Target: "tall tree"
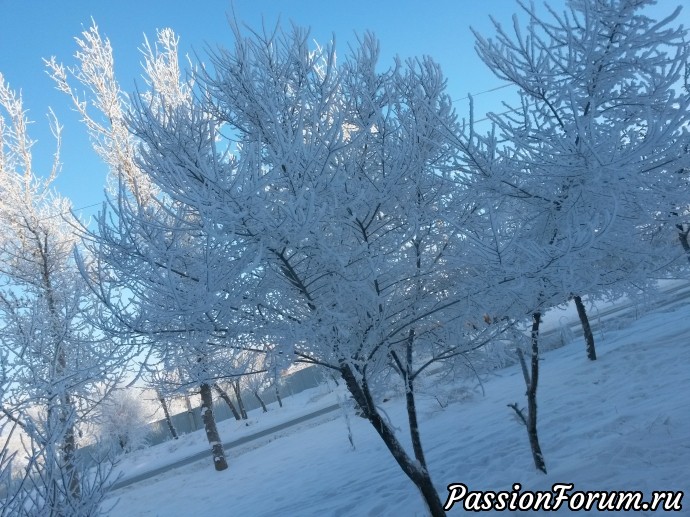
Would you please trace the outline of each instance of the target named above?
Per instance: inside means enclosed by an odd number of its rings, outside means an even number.
[[[475,32],[477,53],[495,75],[517,86],[523,103],[509,113],[492,117],[502,138],[508,142],[503,151],[508,167],[502,167],[501,187],[504,194],[521,200],[523,226],[531,228],[531,241],[543,248],[552,260],[548,272],[557,291],[549,294],[554,303],[573,298],[584,327],[589,359],[597,358],[582,296],[598,297],[615,294],[645,282],[649,275],[670,264],[668,247],[645,243],[648,227],[661,212],[667,218],[688,189],[677,173],[687,162],[687,139],[682,132],[688,121],[688,96],[678,92],[687,58],[685,30],[672,24],[679,10],[657,23],[642,10],[653,2],[645,0],[571,0],[562,14],[547,6],[548,17],[542,17],[534,7],[518,2],[528,19],[523,28],[515,17],[512,33],[494,21],[495,37],[488,39]]]
[[[83,272],[102,303],[101,322],[104,332],[146,345],[159,368],[180,376],[175,387],[169,383],[155,386],[167,395],[185,392],[195,386],[201,396],[203,420],[217,470],[223,470],[227,465],[212,410],[212,386],[215,380],[224,376],[223,364],[213,355],[231,348],[229,341],[234,340],[232,322],[242,318],[242,311],[231,292],[232,284],[243,276],[230,264],[240,264],[242,255],[225,243],[218,244],[209,237],[195,211],[159,194],[139,167],[136,140],[128,133],[124,116],[129,107],[128,99],[121,92],[115,77],[112,50],[107,39],[102,39],[95,24],[78,39],[77,67],[67,68],[52,59],[48,64],[59,89],[71,97],[91,136],[96,150],[111,167],[110,199],[97,218],[98,229],[96,233],[84,228],[84,244],[95,259]],[[158,31],[157,41],[152,45],[147,41],[143,49],[145,80],[151,89],[142,94],[152,109],[175,109],[191,101],[191,84],[182,78],[178,55],[178,39],[170,29]],[[84,85],[91,96],[88,102],[77,95],[72,80]],[[91,105],[96,106],[95,114],[88,111]],[[154,368],[153,361],[147,367]]]
[[[214,72],[200,76],[195,103],[176,109],[153,109],[146,98],[135,99],[131,130],[141,141],[141,167],[163,193],[198,212],[214,242],[245,243],[264,279],[256,305],[267,316],[266,332],[290,342],[298,359],[328,368],[340,374],[364,417],[370,421],[406,475],[417,485],[434,516],[444,514],[425,461],[415,403],[414,378],[435,360],[462,351],[467,296],[447,258],[461,250],[449,220],[450,201],[463,195],[446,176],[455,151],[449,140],[456,130],[455,117],[439,66],[429,59],[396,62],[391,69],[378,73],[378,43],[369,35],[343,64],[337,64],[333,45],[309,50],[307,32],[300,30],[245,36],[235,28],[236,45],[233,51],[220,50],[211,56]],[[413,450],[409,454],[375,402],[376,386],[393,368],[404,385]]]
[[[5,512],[23,514],[25,506],[36,515],[91,515],[96,512],[107,486],[107,478],[96,483],[84,473],[87,466],[77,459],[78,430],[102,399],[120,380],[128,359],[136,350],[122,347],[97,331],[92,322],[99,307],[78,270],[73,255],[77,242],[72,225],[65,219],[70,207],[69,202],[52,191],[52,183],[61,167],[57,151],[52,170],[43,178],[34,172],[32,164],[32,141],[27,132],[28,121],[20,97],[13,92],[0,75],[0,106],[8,118],[0,117],[0,220],[3,230],[0,236],[0,342],[3,352],[2,376],[5,384],[0,391],[0,418],[8,419],[18,426],[26,441],[29,460],[25,468],[25,482],[12,487]],[[60,128],[53,119],[52,128],[59,144]]]

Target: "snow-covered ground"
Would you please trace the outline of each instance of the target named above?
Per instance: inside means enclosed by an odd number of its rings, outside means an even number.
[[[431,473],[442,500],[446,500],[448,484],[463,483],[471,490],[510,491],[516,481],[525,490],[551,490],[553,483],[574,483],[574,490],[640,490],[648,502],[654,490],[685,491],[690,485],[690,304],[670,312],[656,312],[635,320],[619,318],[597,332],[599,361],[586,360],[582,338],[543,356],[538,396],[540,438],[549,474],[535,472],[525,431],[506,404],[517,402],[525,406],[525,387],[521,372],[516,365],[497,372],[484,383],[485,394],[459,385],[445,391],[440,400],[453,400],[443,408],[429,390],[419,398],[422,435]],[[115,491],[107,504],[116,504],[109,513],[109,517],[225,515],[260,516],[426,516],[422,498],[394,461],[369,423],[355,416],[349,416],[355,448],[350,445],[343,411],[338,411],[311,423],[228,451],[230,469],[215,473],[209,458]],[[286,407],[261,415],[254,414],[249,427],[229,420],[220,424],[223,440],[230,440],[333,403],[341,394],[324,386],[286,400]],[[121,463],[127,477],[207,448],[203,432],[132,454]],[[381,404],[390,418],[404,429],[404,409],[399,399]],[[684,500],[682,514],[690,515],[690,500]],[[461,502],[448,515],[463,515]],[[638,515],[664,514],[661,510]],[[563,507],[557,514],[570,513]]]

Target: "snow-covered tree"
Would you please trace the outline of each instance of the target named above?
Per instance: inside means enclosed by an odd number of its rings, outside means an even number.
[[[124,113],[129,109],[128,99],[121,94],[113,72],[113,57],[109,42],[101,37],[94,26],[77,39],[79,67],[67,68],[52,60],[49,65],[59,88],[71,96],[93,139],[95,147],[111,167],[112,185],[108,202],[97,218],[98,231],[84,230],[84,244],[95,259],[84,271],[102,304],[101,323],[104,332],[145,345],[161,374],[157,379],[168,380],[170,371],[176,375],[176,387],[168,382],[154,386],[167,396],[198,389],[202,402],[202,413],[216,468],[222,471],[227,465],[212,410],[212,386],[216,379],[224,377],[223,363],[215,355],[232,349],[236,322],[245,316],[237,286],[244,288],[256,277],[242,277],[242,244],[217,241],[209,235],[195,210],[158,193],[139,166],[136,139],[126,130]],[[146,81],[150,89],[142,94],[150,108],[161,111],[178,109],[191,102],[191,83],[182,77],[178,60],[178,39],[170,29],[159,31],[157,41],[153,46],[147,42],[143,50]],[[93,99],[82,100],[69,83],[73,79],[87,87]],[[90,104],[96,107],[96,114],[88,111]],[[144,367],[151,369],[155,365],[151,362]]]
[[[167,424],[169,430],[173,439],[178,440],[178,435],[170,414],[169,406],[165,396],[157,389],[156,394],[157,399],[160,404],[164,414],[164,418]]]
[[[131,390],[116,390],[100,405],[97,418],[99,441],[106,446],[115,447],[120,452],[130,452],[146,445],[148,417],[146,404],[141,399],[138,394]]]
[[[467,349],[466,314],[477,310],[462,287],[471,274],[451,267],[447,257],[461,255],[461,243],[448,220],[451,201],[464,194],[446,177],[455,152],[451,142],[457,124],[439,67],[430,58],[396,63],[389,70],[378,72],[378,43],[367,35],[350,57],[337,64],[334,46],[309,49],[307,32],[298,29],[246,36],[235,28],[236,45],[233,51],[220,50],[211,56],[214,71],[197,79],[195,102],[176,109],[161,109],[146,98],[135,99],[130,129],[142,141],[140,166],[164,194],[197,212],[214,245],[245,243],[244,253],[255,262],[254,274],[262,274],[261,289],[254,290],[255,305],[264,318],[263,331],[290,343],[298,360],[326,367],[340,374],[364,417],[370,421],[402,469],[419,488],[433,515],[444,514],[424,457],[415,406],[414,378],[433,362]],[[396,371],[405,391],[413,450],[410,455],[375,402],[376,386]]]
[[[546,471],[538,440],[536,392],[539,374],[539,330],[543,310],[573,298],[583,325],[589,359],[596,359],[594,341],[582,298],[616,297],[649,286],[651,278],[678,264],[679,253],[670,248],[672,240],[658,231],[659,219],[668,221],[687,195],[686,181],[680,173],[686,165],[688,98],[679,91],[681,75],[687,55],[683,28],[672,26],[677,12],[658,23],[640,11],[651,2],[630,0],[573,0],[562,14],[546,5],[548,17],[542,17],[534,6],[519,3],[528,20],[523,27],[515,16],[511,31],[494,22],[495,36],[489,39],[476,32],[478,54],[494,73],[517,87],[522,102],[499,115],[490,115],[494,127],[485,135],[476,134],[472,120],[459,143],[463,149],[461,178],[483,203],[473,214],[474,220],[465,234],[494,276],[507,280],[499,286],[503,296],[496,310],[515,318],[532,313],[530,340],[531,361],[522,362],[528,397],[528,414],[512,405],[528,429],[536,467]]]
[[[670,239],[649,241],[658,216],[668,219],[687,194],[687,185],[678,171],[687,165],[688,96],[679,91],[688,56],[684,29],[673,25],[678,10],[660,22],[648,17],[643,9],[653,2],[645,0],[571,0],[562,14],[547,5],[548,17],[542,17],[534,7],[518,2],[528,19],[524,27],[514,18],[512,33],[494,21],[495,36],[488,39],[476,33],[476,49],[486,65],[498,77],[514,84],[519,90],[522,104],[501,115],[490,116],[497,127],[497,138],[507,143],[502,150],[503,166],[494,168],[494,190],[515,199],[520,216],[521,239],[534,245],[546,266],[541,274],[544,284],[539,294],[548,305],[574,299],[584,326],[589,359],[597,358],[582,297],[620,296],[622,292],[645,285],[649,276],[671,265],[678,254],[669,249]]]
[[[86,466],[77,459],[78,431],[105,394],[118,382],[134,349],[121,347],[97,331],[92,322],[98,306],[74,262],[73,253],[77,243],[72,224],[65,219],[70,207],[69,202],[54,192],[52,184],[60,168],[59,155],[56,151],[52,170],[43,177],[33,170],[32,155],[33,142],[27,132],[28,121],[20,97],[13,92],[0,76],[0,116],[0,149],[0,322],[0,346],[2,357],[2,386],[0,390],[0,417],[17,425],[24,438],[26,462],[24,482],[12,487],[11,501],[4,511],[18,515],[90,515],[96,512],[108,483],[104,478],[94,483],[94,477],[85,473]],[[55,120],[51,119],[59,150],[60,128]]]
[[[115,74],[113,50],[108,39],[101,36],[97,26],[94,22],[91,27],[74,39],[79,49],[75,54],[78,65],[69,67],[59,62],[55,56],[45,62],[58,90],[69,96],[89,134],[94,148],[110,169],[110,184],[113,191],[117,191],[118,185],[121,181],[145,203],[154,193],[147,177],[140,172],[136,162],[135,142],[129,133],[125,121],[125,116],[128,109],[127,95],[121,90]],[[177,52],[177,39],[171,30],[159,31],[158,46],[145,45],[145,67],[149,77],[169,86],[168,94],[176,98],[180,97]],[[82,93],[72,84],[74,80],[87,93]]]

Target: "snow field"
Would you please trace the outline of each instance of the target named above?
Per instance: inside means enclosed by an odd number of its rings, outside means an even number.
[[[517,365],[495,372],[484,384],[486,394],[455,387],[459,399],[443,409],[430,394],[419,396],[422,436],[432,477],[443,500],[448,496],[448,484],[463,483],[471,490],[510,491],[516,481],[525,490],[551,490],[553,483],[574,483],[574,490],[641,490],[648,502],[654,490],[688,491],[690,464],[690,306],[673,311],[650,314],[619,329],[597,334],[599,358],[596,362],[587,361],[581,337],[564,347],[543,355],[538,397],[540,438],[549,473],[545,476],[534,469],[525,431],[506,404],[516,402],[525,406],[524,381]],[[108,502],[118,501],[108,516],[183,516],[204,515],[285,516],[424,516],[426,512],[421,497],[397,465],[368,421],[349,415],[356,449],[351,449],[342,412],[334,412],[333,419],[314,425],[306,425],[256,445],[228,451],[230,469],[215,473],[210,458],[116,491]],[[122,465],[128,472],[152,463],[164,463],[186,451],[205,446],[203,432],[183,438],[197,445],[167,443],[132,455]],[[319,401],[309,401],[320,394],[315,391],[288,400],[288,408],[272,410],[263,417],[288,420],[286,415],[331,404],[336,394],[321,392]],[[390,418],[404,429],[405,414],[402,400],[396,399],[381,404]],[[221,422],[221,435],[225,441],[237,438],[236,422]],[[461,504],[456,504],[448,515],[464,515]],[[690,515],[690,502],[686,500],[681,513]],[[532,515],[554,515],[553,511],[528,513]],[[556,514],[571,513],[563,507]]]

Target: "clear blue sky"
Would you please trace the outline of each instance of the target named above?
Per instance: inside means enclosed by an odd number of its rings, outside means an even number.
[[[59,61],[72,64],[75,49],[74,38],[95,19],[102,34],[110,39],[114,49],[118,77],[124,90],[131,91],[140,79],[140,55],[138,50],[146,33],[153,40],[157,28],[171,27],[179,36],[183,53],[195,51],[202,57],[206,46],[233,46],[226,15],[233,7],[229,0],[202,0],[195,5],[183,0],[61,0],[0,0],[0,72],[14,89],[20,89],[33,121],[32,134],[39,141],[34,149],[37,173],[47,169],[54,146],[47,128],[46,109],[52,107],[65,127],[63,134],[63,171],[57,184],[58,190],[78,207],[102,201],[106,170],[91,149],[85,132],[65,95],[58,93],[46,73],[42,59],[55,55]],[[368,30],[375,32],[382,45],[382,65],[388,65],[396,54],[402,57],[429,55],[440,63],[449,83],[449,92],[454,99],[499,86],[501,82],[487,72],[475,54],[470,25],[484,34],[492,34],[489,14],[506,24],[519,7],[511,0],[431,0],[427,1],[387,0],[352,0],[333,2],[318,0],[235,0],[234,10],[238,19],[252,27],[259,27],[263,20],[270,27],[280,19],[284,24],[291,22],[311,28],[313,39],[324,43],[335,33],[339,53],[343,54],[356,35]],[[477,116],[489,110],[501,110],[500,101],[512,94],[505,89],[476,98]],[[658,17],[688,0],[661,0],[651,13]],[[461,116],[467,114],[467,100],[460,100],[455,104]],[[681,15],[681,23],[690,27],[690,4]],[[563,0],[551,0],[549,4],[558,7],[563,5]]]

